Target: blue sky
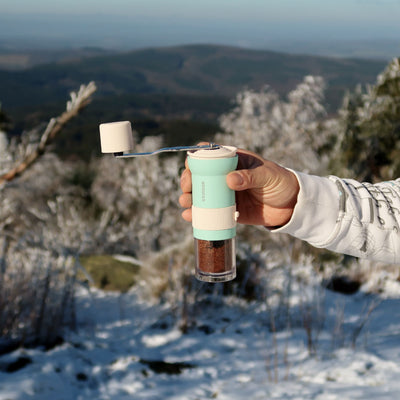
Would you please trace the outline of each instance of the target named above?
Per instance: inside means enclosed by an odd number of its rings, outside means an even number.
[[[29,38],[46,38],[50,40],[64,40],[109,46],[125,46],[138,47],[148,45],[163,45],[199,42],[211,42],[241,45],[251,47],[264,47],[273,42],[296,40],[300,41],[394,39],[400,41],[400,0],[337,0],[333,1],[315,0],[199,0],[195,2],[188,0],[38,0],[21,0],[15,1],[3,0],[0,4],[0,40],[14,36]]]

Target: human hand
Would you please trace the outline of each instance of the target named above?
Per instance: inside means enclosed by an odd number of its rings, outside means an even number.
[[[273,162],[264,159],[260,156],[252,152],[239,149],[237,153],[239,157],[237,170],[227,174],[227,186],[236,192],[236,202],[239,215],[238,222],[244,224],[261,225],[271,228],[282,226],[290,220],[297,201],[299,186],[297,179],[294,173]],[[187,209],[182,212],[183,219],[190,222],[192,218],[191,209],[192,202],[191,191],[191,174],[186,161],[186,167],[181,177],[181,188],[183,193],[179,199],[180,205]]]

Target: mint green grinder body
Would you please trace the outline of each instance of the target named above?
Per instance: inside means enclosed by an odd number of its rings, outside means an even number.
[[[192,219],[196,265],[195,275],[197,279],[208,282],[222,282],[234,279],[236,275],[236,255],[235,244],[237,211],[236,213],[235,194],[227,185],[226,180],[227,174],[236,169],[238,161],[235,147],[227,146],[222,146],[215,149],[207,149],[188,152],[188,163],[192,176]]]

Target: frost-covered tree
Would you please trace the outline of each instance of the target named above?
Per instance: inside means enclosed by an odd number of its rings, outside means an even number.
[[[75,188],[68,183],[69,176],[73,173],[73,166],[60,160],[56,155],[46,151],[48,146],[65,124],[79,112],[82,108],[88,104],[96,88],[93,82],[88,85],[82,85],[77,93],[71,93],[71,100],[67,102],[66,111],[56,118],[52,118],[43,129],[39,127],[28,132],[24,132],[19,140],[15,138],[9,142],[4,138],[3,143],[3,150],[0,161],[0,199],[2,207],[0,213],[0,225],[3,229],[2,232],[12,232],[12,237],[36,238],[28,240],[44,239],[47,233],[51,233],[53,237],[43,244],[42,248],[56,251],[68,247],[77,249],[83,241],[82,236],[78,234],[82,229],[83,222],[80,211],[75,211],[82,208],[82,202]],[[63,240],[57,240],[61,236],[65,236]],[[44,225],[47,228],[41,231]],[[58,231],[59,235],[54,235]]]
[[[22,343],[51,345],[57,341],[65,323],[73,323],[73,301],[77,270],[79,269],[78,255],[84,246],[87,232],[87,225],[82,217],[83,211],[82,201],[73,185],[66,184],[73,168],[60,160],[57,156],[48,152],[48,145],[66,123],[80,111],[89,102],[96,86],[92,83],[87,86],[83,85],[77,93],[72,93],[65,112],[50,121],[42,131],[41,127],[21,135],[21,140],[14,139],[9,142],[4,134],[0,135],[1,140],[0,167],[0,335],[4,344],[17,345]]]
[[[96,176],[91,189],[91,196],[101,210],[100,221],[97,234],[98,238],[106,237],[110,251],[120,251],[137,255],[145,255],[152,251],[156,251],[183,238],[187,232],[188,226],[181,220],[179,207],[177,203],[180,191],[179,186],[180,169],[183,165],[183,158],[178,155],[168,156],[154,156],[129,159],[117,159],[107,156],[96,162]],[[162,147],[161,137],[148,137],[135,146],[139,151],[151,151]]]
[[[226,134],[230,132],[231,136],[219,135],[218,140],[228,140],[236,145],[256,152],[266,158],[285,164],[286,166],[310,172],[323,172],[327,159],[323,156],[322,151],[330,139],[328,130],[321,125],[327,114],[323,104],[325,85],[322,77],[306,76],[303,81],[292,91],[288,95],[286,100],[280,99],[276,92],[267,86],[259,92],[248,90],[239,93],[236,98],[236,107],[230,112],[220,117],[220,124]]]
[[[336,172],[340,174],[346,174],[361,180],[375,181],[398,178],[400,174],[400,58],[392,59],[387,67],[377,78],[377,82],[373,85],[368,86],[364,92],[360,86],[354,92],[346,95],[340,113],[339,121],[341,130],[337,148]]]

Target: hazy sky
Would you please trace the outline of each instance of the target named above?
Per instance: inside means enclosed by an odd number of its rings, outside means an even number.
[[[196,1],[186,0],[73,0],[22,0],[14,1],[2,0],[0,10],[5,13],[53,13],[90,14],[97,13],[134,16],[141,15],[161,17],[199,18],[254,19],[267,21],[273,18],[297,20],[308,20],[316,17],[327,20],[335,19],[340,20],[376,21],[379,17],[381,21],[391,22],[398,21],[400,16],[400,0],[336,0],[332,1],[314,0],[203,0]]]
[[[400,39],[400,0],[337,0],[333,1],[321,0],[180,0],[89,0],[0,0],[0,40],[14,36],[29,38],[36,38],[82,40],[92,44],[112,45],[118,43],[122,46],[160,45],[196,42],[211,42],[235,44],[259,47],[272,41],[287,40],[386,39]]]

